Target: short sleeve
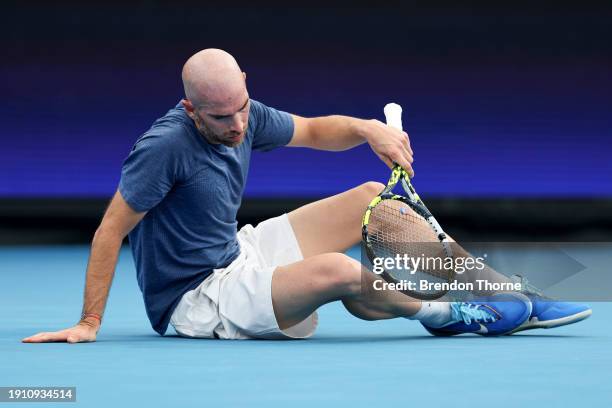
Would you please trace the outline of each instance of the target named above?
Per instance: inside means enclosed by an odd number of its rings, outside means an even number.
[[[124,199],[135,211],[142,212],[148,211],[158,204],[167,194],[175,183],[177,178],[178,160],[175,146],[167,135],[145,135],[138,140],[127,158],[123,164],[119,188],[120,193]]]
[[[251,100],[250,116],[253,121],[253,147],[255,150],[266,151],[279,147],[287,145],[291,140],[293,136],[294,126],[293,119],[289,113],[277,110],[267,106],[255,100]]]

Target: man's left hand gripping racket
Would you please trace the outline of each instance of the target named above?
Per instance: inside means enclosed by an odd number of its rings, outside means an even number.
[[[366,253],[373,266],[379,265],[373,270],[389,283],[400,284],[398,290],[411,297],[422,300],[431,300],[440,298],[448,292],[448,284],[454,279],[453,255],[449,239],[412,186],[408,173],[399,165],[395,164],[390,178],[384,190],[370,202],[362,220],[362,237]],[[391,102],[384,107],[387,125],[402,130],[401,106]],[[394,194],[392,191],[400,180],[406,195]],[[393,262],[386,259],[393,258]]]

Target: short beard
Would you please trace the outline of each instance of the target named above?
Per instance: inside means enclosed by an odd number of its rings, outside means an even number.
[[[203,121],[201,121],[196,115],[196,119],[194,121],[196,127],[199,132],[209,143],[214,144],[221,144],[227,147],[233,148],[238,146],[244,141],[244,137],[239,140],[240,141],[235,142],[229,141],[222,138],[215,134],[211,129],[207,127]]]

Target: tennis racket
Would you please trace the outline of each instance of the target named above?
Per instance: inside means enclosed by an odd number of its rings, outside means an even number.
[[[362,238],[366,253],[374,272],[380,275],[385,281],[395,284],[393,288],[411,297],[422,300],[431,300],[440,298],[448,292],[449,283],[454,279],[454,268],[452,264],[453,255],[450,241],[439,224],[418,195],[412,185],[408,174],[400,165],[395,164],[388,182],[383,191],[371,201],[365,212],[362,223]],[[387,125],[402,130],[402,106],[390,102],[384,109]],[[394,194],[393,190],[400,181],[406,195]]]

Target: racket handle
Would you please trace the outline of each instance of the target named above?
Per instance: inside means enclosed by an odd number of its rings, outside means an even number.
[[[384,110],[387,125],[395,128],[403,132],[402,119],[402,108],[399,104],[393,103],[389,103],[385,105]],[[402,176],[400,179],[403,187],[411,199],[416,194],[409,184]],[[400,167],[395,162],[394,166]]]
[[[384,108],[384,112],[386,119],[387,125],[395,128],[403,131],[402,120],[402,108],[399,104],[393,103],[388,103]]]

